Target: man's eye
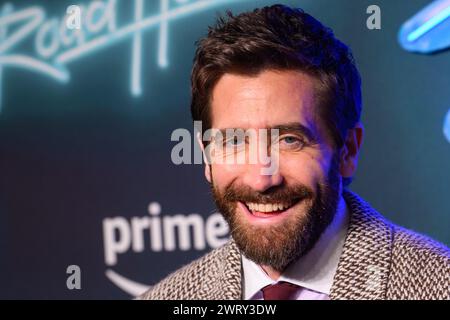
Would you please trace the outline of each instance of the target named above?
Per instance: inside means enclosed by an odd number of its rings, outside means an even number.
[[[280,138],[280,146],[281,148],[296,149],[302,148],[304,145],[305,144],[303,140],[297,137],[293,136],[286,136]]]
[[[284,142],[286,142],[288,144],[292,144],[298,142],[298,139],[294,137],[285,137],[283,138]]]

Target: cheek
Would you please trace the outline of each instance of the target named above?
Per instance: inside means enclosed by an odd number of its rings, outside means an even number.
[[[326,181],[330,165],[331,160],[326,160],[324,156],[315,155],[311,153],[301,153],[301,154],[281,156],[280,161],[280,171],[288,184],[293,183],[300,183],[315,189],[317,184]]]
[[[234,180],[240,176],[241,172],[239,168],[243,166],[236,165],[220,164],[212,164],[211,169],[211,173],[214,184],[221,189],[230,184]]]

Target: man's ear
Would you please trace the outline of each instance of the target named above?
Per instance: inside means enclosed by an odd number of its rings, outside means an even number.
[[[205,177],[210,184],[212,180],[211,175],[211,170],[209,162],[207,157],[205,153],[205,148],[203,144],[202,138],[202,134],[199,132],[197,132],[196,139],[202,151],[204,164],[205,166]]]
[[[348,130],[344,145],[341,150],[340,157],[340,166],[339,170],[342,177],[352,177],[356,171],[359,153],[362,143],[364,132],[363,128],[362,123],[358,122],[354,128]]]

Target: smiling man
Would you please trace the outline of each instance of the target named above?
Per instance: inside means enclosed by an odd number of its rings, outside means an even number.
[[[235,135],[209,143],[200,140],[206,159],[213,159],[205,165],[205,175],[211,186],[215,203],[230,226],[231,240],[225,245],[173,273],[142,295],[143,299],[435,299],[449,299],[450,264],[448,248],[426,237],[401,228],[387,221],[366,202],[347,189],[355,172],[363,135],[361,120],[361,90],[360,77],[349,48],[335,38],[332,31],[303,11],[280,5],[275,5],[234,16],[230,13],[219,21],[198,44],[192,75],[192,119],[202,122],[204,130],[214,129],[220,132],[242,130],[256,132],[257,140]],[[275,170],[263,171],[272,164],[261,161],[249,161],[252,150],[267,149],[272,162],[276,163]],[[224,152],[218,151],[217,145],[232,146]],[[243,162],[233,161],[243,152]]]

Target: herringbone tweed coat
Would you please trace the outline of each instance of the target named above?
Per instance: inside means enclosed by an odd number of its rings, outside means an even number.
[[[344,196],[351,215],[347,234],[343,250],[334,279],[330,295],[332,299],[450,299],[450,256],[448,248],[424,236],[399,227],[389,222],[357,195],[349,191],[344,191]],[[176,300],[181,299],[242,299],[241,280],[241,255],[235,243],[231,239],[228,243],[169,275],[165,279],[153,286],[138,299]]]

